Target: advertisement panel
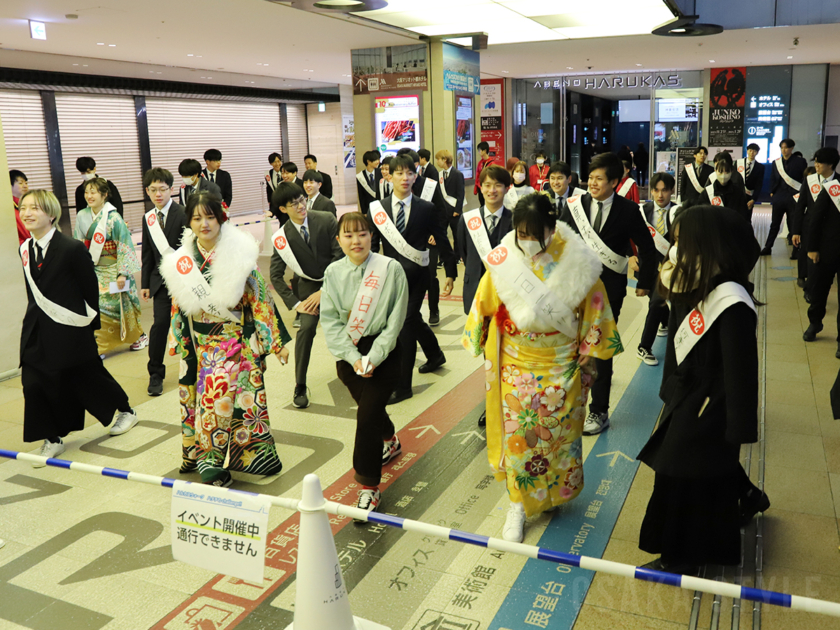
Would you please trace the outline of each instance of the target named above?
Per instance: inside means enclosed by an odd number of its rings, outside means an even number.
[[[376,140],[376,144],[383,157],[396,155],[399,150],[406,147],[418,152],[420,145],[420,95],[401,96],[377,97],[375,101],[375,113],[374,117]]]
[[[427,61],[427,45],[412,45],[351,50],[351,60],[354,95],[385,92],[396,90],[420,90],[424,91],[428,89]]]
[[[448,91],[459,91],[478,95],[480,86],[480,54],[476,51],[469,50],[450,44],[443,43],[444,89]]]
[[[462,173],[465,179],[473,178],[473,97],[465,95],[456,95],[456,165],[457,169]]]
[[[505,167],[504,119],[504,79],[482,79],[480,86],[480,117],[481,139],[490,145],[490,156],[494,158],[494,164]]]
[[[709,138],[708,142],[710,147],[720,147],[739,146],[743,143],[744,123],[744,112],[746,89],[746,67],[740,68],[715,68],[711,70],[710,97]]]

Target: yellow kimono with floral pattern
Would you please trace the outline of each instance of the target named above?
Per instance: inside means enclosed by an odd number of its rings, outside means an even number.
[[[578,362],[580,356],[607,359],[621,352],[623,348],[602,282],[598,278],[576,310],[579,325],[577,338],[573,339],[560,332],[532,332],[518,329],[500,298],[490,273],[485,273],[480,282],[461,342],[475,357],[485,353],[487,446],[489,461],[498,481],[505,480],[511,501],[522,503],[528,517],[575,499],[583,487],[582,430],[587,400],[595,366],[591,362],[582,370]],[[544,255],[531,262],[531,269],[544,282],[556,268],[565,246],[563,239],[555,237]]]

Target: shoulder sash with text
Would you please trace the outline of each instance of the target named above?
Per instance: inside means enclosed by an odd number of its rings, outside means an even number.
[[[590,248],[597,253],[602,263],[617,273],[625,273],[628,262],[628,258],[617,254],[609,248],[595,231],[589,221],[581,202],[581,197],[575,196],[570,198],[566,201],[581,236]]]
[[[618,196],[626,197],[633,185],[636,183],[634,179],[628,177],[622,185],[617,192]]]
[[[783,159],[780,157],[775,160],[776,167],[779,174],[786,183],[797,192],[799,192],[801,188],[801,183],[797,181],[790,177],[785,170],[784,165]]]
[[[322,282],[324,278],[313,278],[304,272],[293,251],[288,241],[286,232],[286,228],[292,221],[288,221],[272,235],[272,240],[274,247],[278,254],[288,267],[294,271],[297,275],[316,282]]]
[[[689,163],[685,165],[685,169],[692,184],[695,189],[698,193],[702,193],[703,188],[697,176],[693,163]]]
[[[486,258],[492,249],[491,243],[485,225],[483,218],[483,208],[477,208],[464,213],[464,219],[469,234],[478,253],[481,258]]]
[[[384,209],[379,201],[373,201],[370,206],[370,215],[380,232],[396,250],[406,258],[419,265],[424,267],[429,265],[429,254],[428,250],[422,251],[416,249],[408,244]]]
[[[94,265],[98,264],[103,247],[106,241],[107,231],[108,215],[111,209],[116,209],[110,203],[106,203],[102,210],[100,210],[96,227],[90,241],[89,253],[93,261]]]
[[[219,318],[224,318],[236,323],[240,323],[240,318],[234,314],[227,308],[216,303],[213,297],[211,287],[202,273],[193,257],[186,253],[182,253],[176,263],[176,269],[184,278],[185,285],[198,299],[202,309],[206,312]]]
[[[366,265],[362,281],[357,292],[352,308],[348,316],[348,322],[345,330],[355,346],[359,341],[363,337],[369,323],[375,312],[380,297],[387,273],[387,267],[391,259],[385,256],[371,252]]]
[[[144,215],[144,220],[147,226],[153,242],[161,257],[173,250],[167,239],[159,222],[156,209],[154,208]]]
[[[640,211],[647,227],[653,239],[656,248],[663,256],[667,255],[670,248],[670,243],[664,236],[657,231],[655,227],[648,222],[644,210],[644,204],[639,204]],[[654,201],[654,211],[656,211],[656,206]]]

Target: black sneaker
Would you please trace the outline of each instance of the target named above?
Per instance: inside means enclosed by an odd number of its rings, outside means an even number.
[[[163,390],[162,381],[162,377],[154,375],[150,377],[148,388],[147,392],[149,396],[158,396],[162,395]]]
[[[386,404],[389,405],[397,404],[405,400],[409,399],[413,397],[413,393],[411,389],[398,389],[393,392]]]
[[[483,411],[480,416],[478,420],[478,426],[481,427],[485,427],[486,425],[486,411]]]
[[[658,365],[658,359],[648,350],[639,346],[637,352],[637,357],[641,360],[646,364],[652,366]]]
[[[293,405],[298,408],[307,408],[310,404],[309,400],[307,396],[307,387],[304,385],[296,385],[294,392]]]
[[[820,323],[820,325],[810,324],[809,326],[803,334],[803,340],[807,342],[811,342],[815,341],[817,334],[822,331],[823,327]]]
[[[766,511],[770,506],[770,500],[766,493],[755,488],[753,488],[740,503],[740,526],[745,527],[753,518],[757,513]]]
[[[433,326],[438,326],[440,322],[440,319],[439,312],[430,312],[429,320],[428,322],[430,326],[435,327]]]

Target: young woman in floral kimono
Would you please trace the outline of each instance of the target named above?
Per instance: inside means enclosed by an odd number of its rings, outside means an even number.
[[[525,517],[536,515],[574,499],[583,488],[582,427],[591,379],[591,358],[608,359],[623,350],[600,276],[602,266],[598,257],[567,225],[558,221],[551,202],[545,195],[533,194],[520,199],[513,213],[513,229],[500,243],[510,257],[520,260],[577,318],[570,326],[578,331],[573,337],[561,332],[518,293],[511,283],[491,263],[478,288],[462,339],[464,346],[477,357],[484,351],[487,398],[487,440],[489,460],[498,480],[505,480],[511,504],[502,535],[507,541],[522,542]]]
[[[101,327],[95,334],[100,356],[125,343],[130,344],[131,350],[138,351],[148,346],[148,337],[144,334],[140,321],[141,308],[134,274],[140,270],[140,264],[127,226],[115,207],[108,202],[109,188],[106,179],[94,178],[86,183],[84,196],[89,206],[78,211],[73,236],[78,240],[82,240],[90,251],[103,212],[107,212],[104,239],[98,259],[94,261],[99,290],[99,300]],[[113,282],[121,290],[128,284],[128,291],[112,293],[111,288]]]
[[[161,274],[173,298],[172,332],[181,355],[179,384],[183,439],[182,474],[198,468],[203,482],[227,488],[232,482],[230,470],[261,475],[276,475],[282,468],[270,430],[263,376],[268,354],[275,354],[283,365],[287,362],[289,352],[285,345],[291,338],[280,319],[264,279],[257,268],[259,246],[251,236],[226,223],[227,217],[217,196],[203,190],[190,197],[185,211],[190,225],[185,228],[181,248],[162,257],[160,268]],[[189,274],[196,269],[200,274]]]

